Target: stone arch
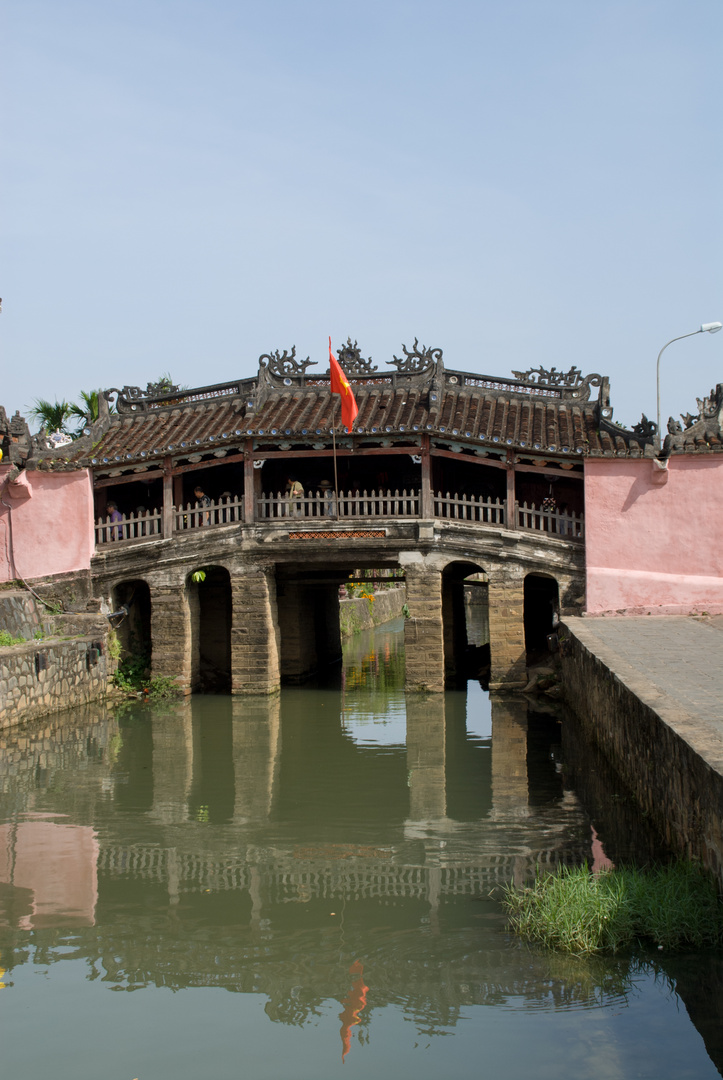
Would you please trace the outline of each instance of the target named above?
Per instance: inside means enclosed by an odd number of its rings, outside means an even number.
[[[152,608],[150,587],[145,579],[129,579],[117,582],[111,589],[111,610],[117,612],[127,608],[126,616],[113,620],[121,647],[121,659],[126,659],[131,656],[146,657],[150,667],[152,655],[151,612]]]
[[[559,584],[556,577],[546,573],[535,572],[526,574],[524,581],[524,596],[523,609],[525,645],[528,663],[544,658],[548,651],[547,635],[553,633],[560,602],[560,593]]]
[[[191,689],[196,692],[213,692],[228,693],[231,689],[231,644],[232,608],[231,575],[226,567],[218,565],[206,565],[188,573],[186,584],[190,621],[190,677]]]
[[[474,575],[478,579],[486,574],[480,563],[464,560],[456,560],[446,564],[442,571],[442,610],[445,686],[452,687],[464,685],[469,677],[487,680],[489,672],[489,639],[482,644],[477,645],[469,641],[465,592],[465,581]]]

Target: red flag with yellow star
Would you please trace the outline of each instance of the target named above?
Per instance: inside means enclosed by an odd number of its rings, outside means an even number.
[[[331,392],[341,396],[341,417],[343,425],[350,430],[359,410],[349,383],[338,361],[332,353],[331,338],[329,338],[329,354],[331,385]]]

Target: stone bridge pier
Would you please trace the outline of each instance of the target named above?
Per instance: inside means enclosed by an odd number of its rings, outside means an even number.
[[[277,691],[280,683],[280,635],[275,576],[272,567],[263,566],[231,574],[232,606],[231,639],[231,692],[237,694],[269,694]]]
[[[467,644],[463,595],[463,581],[466,576],[487,569],[481,565],[465,561],[452,562],[437,555],[423,556],[413,553],[399,559],[406,573],[408,617],[405,624],[406,683],[407,691],[440,692],[464,674],[463,665]],[[516,564],[504,564],[489,571],[490,689],[519,688],[527,683],[524,617],[524,568]]]
[[[573,561],[566,545],[529,537],[492,538],[484,545],[461,529],[444,539],[385,538],[377,545],[310,543],[303,548],[282,538],[276,544],[240,546],[230,530],[213,549],[201,535],[184,544],[162,542],[108,552],[95,569],[95,590],[115,612],[127,604],[131,610],[120,635],[124,648],[132,650],[131,641],[143,638],[144,651],[151,653],[152,675],[172,675],[186,693],[205,689],[242,695],[271,694],[283,683],[298,683],[341,657],[338,588],[355,569],[402,569],[405,576],[407,616],[404,626],[407,692],[437,693],[475,677],[469,663],[486,663],[486,644],[475,641],[478,650],[470,649],[467,637],[465,581],[470,578],[483,587],[488,603],[490,689],[514,689],[526,685],[528,653],[545,649],[555,609],[564,615],[576,611],[582,591],[583,569]]]
[[[280,679],[280,635],[274,567],[241,565],[233,560],[225,560],[225,565],[206,568],[206,581],[197,584],[190,578],[195,566],[177,566],[146,572],[141,580],[128,583],[126,579],[104,583],[108,606],[115,610],[128,598],[137,604],[140,591],[136,586],[147,588],[149,610],[148,615],[152,676],[173,676],[186,694],[202,688],[205,673],[211,664],[225,688],[236,694],[268,694],[278,690]]]

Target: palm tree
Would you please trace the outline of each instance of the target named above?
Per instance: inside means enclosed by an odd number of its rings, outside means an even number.
[[[77,424],[77,429],[72,433],[74,438],[80,437],[84,428],[95,422],[99,416],[99,392],[94,390],[89,392],[80,391],[80,403],[74,403],[70,405],[70,415]],[[110,407],[109,412],[115,412],[114,408]]]
[[[44,399],[36,399],[34,406],[28,410],[29,417],[39,422],[41,426],[48,434],[58,431],[64,434],[73,434],[68,428],[68,422],[73,413],[71,404],[64,400],[52,403]]]
[[[39,422],[48,435],[58,431],[75,439],[80,437],[86,427],[96,421],[99,416],[99,401],[98,390],[87,392],[81,390],[78,403],[70,403],[64,400],[52,403],[44,399],[37,399],[34,406],[28,410],[28,415]],[[114,406],[109,406],[109,413],[115,413]]]

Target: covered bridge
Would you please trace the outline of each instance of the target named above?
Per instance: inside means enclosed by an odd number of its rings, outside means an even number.
[[[111,611],[127,603],[133,610],[129,625],[152,652],[154,672],[176,674],[186,690],[200,686],[204,659],[223,672],[233,693],[269,692],[283,680],[298,680],[339,654],[337,587],[359,568],[392,571],[406,579],[409,617],[406,623],[407,687],[440,690],[460,677],[466,644],[462,599],[465,579],[486,585],[489,598],[491,686],[524,685],[527,651],[551,623],[554,610],[572,614],[583,609],[585,585],[584,460],[652,457],[655,426],[644,420],[630,432],[613,423],[606,377],[536,368],[504,378],[445,368],[441,349],[413,345],[380,371],[351,340],[337,353],[360,408],[352,432],[340,426],[338,397],[330,392],[329,374],[292,350],[262,355],[255,378],[190,389],[161,384],[104,391],[100,418],[82,439],[58,450],[36,445],[27,464],[41,473],[89,472],[94,502],[91,571],[94,592]],[[201,586],[191,576],[201,568],[206,576]]]

